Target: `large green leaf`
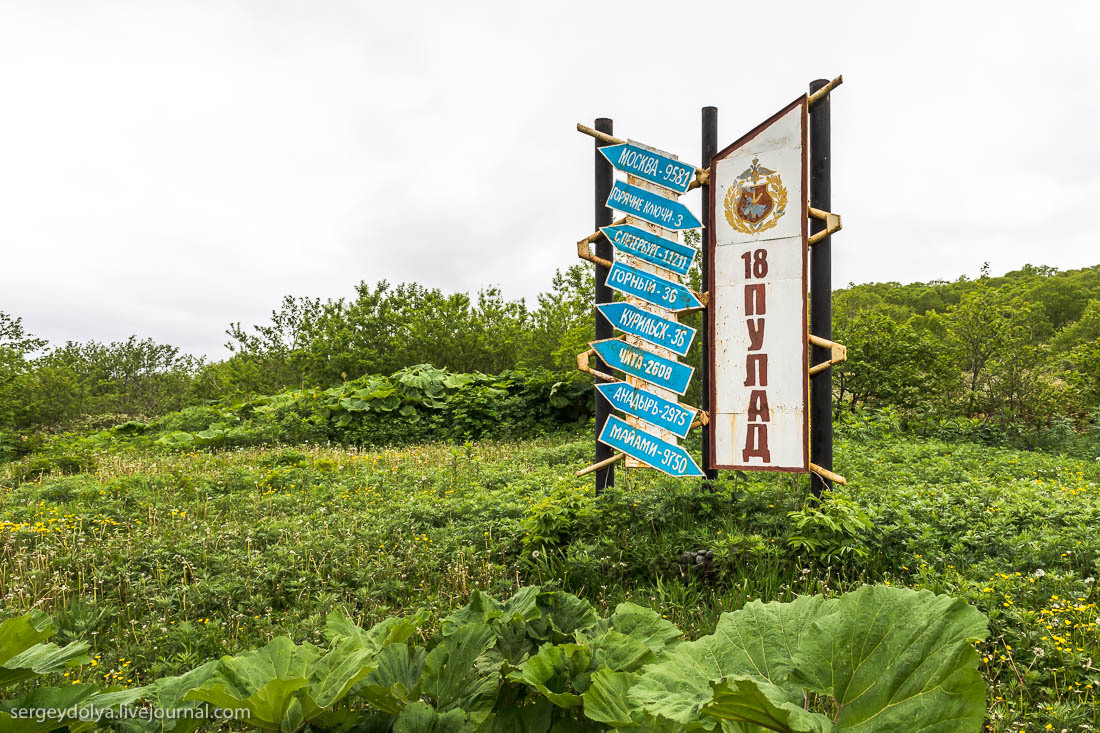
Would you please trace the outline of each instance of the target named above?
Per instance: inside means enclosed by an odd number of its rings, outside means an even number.
[[[532,586],[522,588],[506,601],[500,603],[480,591],[474,590],[469,604],[441,621],[441,635],[448,636],[467,623],[484,623],[490,626],[497,638],[495,649],[500,659],[514,665],[519,665],[531,654],[535,652],[544,631],[543,612],[539,607],[539,588]],[[540,631],[533,631],[531,625],[537,626]]]
[[[86,712],[90,714],[96,711],[116,710],[120,707],[132,704],[143,696],[144,688],[132,688],[105,692],[92,685],[70,685],[59,688],[40,687],[21,697],[0,702],[0,731],[7,733],[45,733],[49,731],[65,731],[69,733],[80,733],[100,727],[99,721],[90,717],[83,719],[81,713]],[[18,719],[13,716],[14,710],[51,711],[62,711],[60,716],[48,719],[43,715],[27,718],[23,712]],[[77,717],[68,716],[63,713],[72,709],[78,711]]]
[[[422,702],[414,702],[406,707],[396,719],[393,728],[393,733],[463,733],[476,729],[471,725],[467,725],[467,715],[462,709],[455,709],[442,713]]]
[[[788,692],[770,683],[754,677],[735,675],[713,684],[713,700],[703,706],[701,712],[704,716],[741,723],[742,731],[780,731],[786,733],[828,733],[833,730],[833,723],[823,714],[808,711],[790,701]]]
[[[591,653],[593,669],[605,667],[613,671],[632,672],[655,660],[656,655],[652,649],[636,638],[612,630],[603,633],[590,640],[587,645]]]
[[[178,711],[172,716],[165,715],[156,729],[178,733],[189,733],[199,727],[202,721],[195,716],[180,712],[201,706],[203,702],[196,700],[184,700],[187,694],[207,682],[217,672],[218,660],[213,660],[201,666],[178,676],[168,677],[159,679],[144,688],[144,697],[158,709]],[[163,728],[158,727],[162,721]]]
[[[608,619],[599,619],[593,627],[584,634],[594,636],[609,630],[613,630],[639,641],[656,654],[669,646],[673,646],[681,642],[683,634],[675,625],[652,610],[629,602],[619,604]]]
[[[369,403],[361,399],[346,397],[340,400],[339,404],[341,408],[349,412],[361,412],[369,410],[371,406]]]
[[[55,628],[49,616],[39,610],[33,610],[28,614],[7,619],[0,623],[0,665],[5,665],[11,658],[43,641],[55,632]]]
[[[634,673],[616,672],[606,669],[601,669],[592,675],[588,689],[583,694],[583,708],[586,719],[606,723],[616,728],[629,726],[636,722],[637,707],[629,701],[627,694],[637,677]]]
[[[398,714],[405,706],[416,699],[419,694],[419,679],[425,661],[426,653],[422,647],[413,647],[403,644],[394,644],[387,647],[375,657],[376,668],[356,687],[356,692],[375,708],[394,715]]]
[[[419,611],[411,616],[388,618],[366,630],[358,626],[345,615],[335,612],[330,613],[326,620],[326,636],[330,641],[337,642],[343,640],[360,645],[364,648],[377,652],[390,645],[404,642],[416,633],[426,617],[425,611]]]
[[[790,676],[793,658],[803,634],[813,621],[830,613],[836,603],[835,599],[827,600],[820,596],[799,596],[794,601],[786,603],[752,601],[736,612],[723,614],[716,626],[715,635],[723,638],[726,643],[727,663],[745,670],[749,674],[781,686]]]
[[[485,624],[471,623],[457,629],[449,636],[443,638],[426,656],[420,678],[421,693],[434,701],[436,708],[442,712],[458,708],[466,710],[471,720],[483,720],[491,710],[499,688],[499,679],[495,672],[491,674],[482,673],[478,668],[476,662],[483,653],[494,645],[496,638],[491,629]]]
[[[273,678],[266,681],[247,694],[239,689],[228,685],[224,681],[213,680],[187,694],[186,699],[200,700],[223,709],[248,709],[248,723],[264,730],[284,731],[283,723],[290,718],[293,711],[301,712],[301,705],[295,694],[309,684],[306,678],[288,679]]]
[[[201,686],[186,694],[184,699],[201,700],[222,708],[243,708],[250,711],[250,724],[267,730],[296,731],[305,723],[330,710],[332,705],[343,698],[358,681],[373,671],[375,649],[359,643],[340,643],[326,654],[311,644],[296,645],[287,637],[278,637],[262,649],[233,657],[224,657],[219,661],[216,674]]]
[[[307,694],[311,702],[319,708],[328,708],[346,696],[354,685],[376,669],[375,658],[378,652],[375,648],[346,643],[341,643],[318,660],[310,671],[310,684]]]
[[[0,666],[0,689],[37,676],[48,674],[91,661],[87,654],[89,646],[84,642],[72,642],[62,648],[52,643],[38,643],[13,656]]]
[[[48,615],[36,610],[22,616],[7,619],[0,624],[0,688],[13,685],[36,676],[55,672],[90,661],[86,654],[89,646],[83,642],[73,642],[62,648],[52,644],[41,643],[55,632],[55,628]]]
[[[668,648],[663,654],[663,660],[646,667],[639,682],[631,691],[631,697],[652,714],[685,724],[697,722],[704,706],[712,701],[714,693],[712,684],[731,676],[750,675],[762,682],[769,682],[785,690],[789,702],[801,701],[799,690],[785,683],[791,671],[792,658],[801,638],[815,618],[828,614],[835,604],[818,596],[803,596],[790,603],[749,603],[743,609],[721,615],[714,634]]]
[[[980,731],[985,711],[985,685],[977,670],[978,657],[971,643],[988,636],[986,617],[960,599],[911,589],[881,586],[865,586],[840,598],[831,614],[814,622],[804,635],[795,660],[793,679],[809,689],[833,696],[841,708],[836,721],[839,730],[864,733],[871,731],[946,732]]]
[[[529,622],[529,629],[532,636],[539,639],[559,643],[574,640],[577,632],[592,628],[597,623],[598,618],[593,608],[587,601],[562,591],[538,592],[536,603],[543,617]]]
[[[510,680],[527,684],[559,707],[568,709],[581,706],[581,696],[577,693],[588,687],[588,671],[592,658],[591,653],[586,646],[574,644],[552,645],[547,643],[517,671],[509,675]]]
[[[70,719],[63,717],[57,717],[46,719],[45,715],[37,716],[41,719],[21,717],[26,713],[21,713],[18,719],[12,715],[17,710],[28,710],[45,711],[50,709],[62,711],[85,704],[96,695],[98,689],[91,685],[70,685],[62,688],[40,688],[20,697],[0,702],[0,729],[6,733],[46,733],[50,731],[67,729]]]

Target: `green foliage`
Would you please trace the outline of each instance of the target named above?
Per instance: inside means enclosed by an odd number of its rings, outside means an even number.
[[[829,602],[817,597],[801,597],[789,604],[753,602],[740,611],[722,615],[715,634],[678,646],[665,660],[643,669],[628,696],[647,713],[703,730],[717,727],[707,719],[728,720],[742,724],[740,730],[813,731],[936,730],[949,721],[953,730],[980,730],[984,715],[985,692],[973,643],[987,637],[986,621],[980,613],[957,599],[899,588],[867,586]],[[809,705],[810,693],[817,694],[814,706]]]
[[[594,496],[590,487],[562,487],[553,491],[541,500],[529,507],[522,526],[525,531],[524,545],[533,548],[559,545],[569,540],[582,523],[597,515]]]
[[[794,533],[787,540],[788,545],[824,562],[850,560],[864,558],[869,552],[866,542],[873,528],[871,519],[859,504],[840,495],[829,494],[818,503],[809,505],[801,510],[787,513]]]
[[[901,411],[846,414],[837,434],[837,460],[850,482],[808,505],[806,481],[790,476],[724,473],[708,486],[640,471],[621,471],[615,489],[594,497],[572,474],[591,457],[591,429],[511,441],[468,441],[370,449],[304,445],[175,451],[149,445],[158,427],[128,433],[96,448],[84,437],[97,469],[66,476],[57,471],[15,484],[16,473],[32,456],[0,467],[0,581],[5,599],[0,619],[38,607],[57,618],[57,645],[87,639],[98,664],[64,669],[37,685],[154,686],[235,650],[260,649],[279,635],[329,651],[333,645],[331,610],[347,612],[367,634],[382,618],[428,609],[404,641],[392,645],[336,708],[356,709],[365,698],[387,726],[406,708],[441,725],[449,715],[419,693],[410,698],[435,637],[474,622],[492,626],[496,643],[485,655],[505,679],[546,645],[584,644],[594,662],[626,671],[585,674],[554,661],[554,675],[528,675],[555,694],[581,696],[580,707],[560,708],[525,682],[511,680],[485,723],[505,732],[543,724],[572,725],[578,710],[601,709],[609,721],[635,707],[623,691],[661,648],[712,633],[721,613],[750,608],[749,600],[788,602],[799,595],[831,598],[865,584],[892,584],[964,598],[990,618],[991,637],[977,644],[982,674],[990,688],[987,724],[995,731],[1098,727],[1096,604],[1095,578],[1100,577],[1100,463],[1038,451],[1010,450],[978,431],[996,427],[966,417],[929,425],[949,438],[913,438],[914,422]],[[871,530],[840,532],[824,522],[800,533],[787,514],[811,509],[842,523],[852,503],[873,523]],[[525,523],[575,499],[546,543],[532,544]],[[802,534],[866,549],[862,558],[843,551],[834,560],[790,540]],[[711,572],[682,572],[677,560],[689,549],[712,557]],[[714,694],[757,695],[758,689],[732,679]],[[528,583],[542,585],[543,593],[504,600]],[[621,603],[647,609],[645,619],[625,612]],[[449,609],[468,603],[464,614],[448,620]],[[32,679],[10,697],[32,693]],[[156,692],[168,700],[177,681]],[[568,594],[581,595],[590,606],[569,601]],[[581,660],[563,652],[562,664]]]
[[[106,414],[131,416],[158,415],[185,406],[193,376],[202,366],[202,361],[183,353],[176,347],[130,337],[127,341],[104,344],[92,341],[82,344],[70,342],[35,359],[8,387],[19,395],[9,424],[20,428],[70,423],[84,416]]]
[[[0,429],[68,428],[91,416],[115,415],[114,423],[158,417],[185,407],[279,392],[288,389],[320,389],[373,374],[391,374],[428,362],[450,372],[469,373],[575,369],[574,357],[592,339],[592,269],[577,265],[555,274],[550,290],[538,296],[538,308],[530,310],[523,300],[507,301],[496,287],[484,288],[474,297],[462,293],[448,294],[413,283],[358,285],[354,299],[327,300],[286,297],[267,323],[247,329],[235,322],[228,330],[231,359],[210,364],[180,352],[178,348],[135,337],[111,344],[70,342],[35,356],[47,343],[26,333],[20,320],[0,312]],[[482,421],[493,392],[482,388],[483,404],[469,420]],[[310,428],[288,417],[285,430],[309,435]],[[0,440],[0,458],[6,448]]]
[[[0,428],[14,424],[19,402],[17,398],[20,386],[17,382],[29,369],[28,356],[45,346],[47,342],[26,332],[19,317],[13,318],[8,314],[0,311]],[[0,458],[4,447],[0,446]]]
[[[624,603],[602,619],[586,601],[565,593],[526,587],[502,603],[475,592],[470,604],[445,619],[439,632],[423,647],[415,634],[424,617],[390,618],[365,631],[344,616],[329,616],[329,649],[279,636],[263,647],[203,664],[184,674],[125,691],[103,694],[84,686],[59,693],[69,705],[111,702],[114,706],[144,698],[180,731],[191,730],[195,703],[232,712],[257,729],[282,732],[346,730],[365,719],[384,729],[482,731],[523,729],[532,731],[628,729],[717,730],[719,721],[734,722],[738,731],[768,730],[789,732],[932,730],[939,721],[952,720],[956,730],[980,730],[985,694],[972,644],[986,636],[985,618],[960,600],[902,589],[869,585],[835,600],[803,596],[790,603],[751,603],[743,610],[722,615],[714,635],[683,643],[679,629],[650,610]],[[86,659],[38,643],[48,630],[41,616],[26,616],[0,625],[0,653],[25,648],[1,667],[41,675]],[[807,690],[820,694],[813,708],[800,706]],[[48,731],[67,722],[55,719],[34,729]],[[134,727],[151,730],[159,723],[138,723]]]
[[[1083,428],[1083,418],[1100,403],[1100,377],[1095,378],[1095,340],[1100,334],[1100,290],[1100,267],[1062,272],[1049,268],[1028,266],[999,278],[990,277],[986,267],[978,280],[905,285],[886,283],[852,286],[834,295],[834,338],[848,346],[849,361],[834,368],[838,397],[852,409],[892,406],[912,415],[934,415],[938,420],[961,416],[995,424],[1002,429],[1018,424],[1038,434],[1060,416]]]
[[[955,390],[952,380],[956,373],[950,360],[945,357],[941,342],[927,329],[916,326],[912,320],[896,321],[884,312],[866,311],[834,331],[834,339],[848,347],[848,360],[836,366],[833,371],[836,389],[840,402],[871,407],[893,405],[904,405],[910,408],[930,408],[946,394],[952,394]]]
[[[127,421],[113,428],[89,434],[68,434],[39,443],[40,456],[17,464],[16,481],[32,480],[53,472],[74,473],[89,469],[93,465],[89,453],[128,446],[179,451],[275,444],[395,445],[431,439],[461,441],[483,437],[552,432],[588,419],[593,411],[593,393],[590,381],[575,373],[555,374],[547,371],[456,374],[425,364],[405,368],[388,377],[370,375],[327,389],[297,389],[250,400],[187,408],[148,422]],[[19,444],[13,441],[7,459],[16,458]]]
[[[267,325],[255,325],[250,331],[234,323],[228,331],[233,358],[210,373],[207,396],[221,396],[252,392],[274,392],[289,386],[326,385],[368,374],[393,373],[411,365],[429,362],[452,372],[500,372],[512,369],[573,369],[574,362],[558,355],[562,342],[572,343],[566,335],[591,326],[592,277],[590,269],[578,265],[554,275],[551,290],[538,296],[538,308],[530,312],[523,301],[506,301],[496,287],[485,288],[474,298],[462,293],[450,295],[409,282],[393,286],[383,280],[373,287],[360,282],[354,300],[326,300],[287,297]]]
[[[42,642],[54,634],[56,629],[49,617],[38,610],[0,622],[0,689],[7,688],[32,677],[46,675],[87,660],[85,653],[89,646],[83,642],[74,642],[63,648]]]
[[[48,616],[39,611],[32,611],[26,615],[9,618],[0,623],[0,694],[17,691],[29,680],[40,680],[92,661],[87,654],[89,643],[75,640],[64,647],[43,641],[55,633],[56,628]],[[62,730],[72,733],[92,729],[94,721],[80,721],[65,714],[51,718],[37,712],[29,717],[24,710],[43,710],[67,711],[79,704],[94,706],[104,709],[132,702],[140,697],[140,692],[127,690],[118,692],[104,691],[92,685],[70,685],[60,688],[41,685],[15,697],[0,698],[0,729],[14,733],[45,733]]]

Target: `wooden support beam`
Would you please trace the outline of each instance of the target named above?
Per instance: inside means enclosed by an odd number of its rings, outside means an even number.
[[[847,359],[846,346],[811,334],[808,341],[815,346],[830,349],[830,356],[829,360],[812,366],[809,370],[809,375],[813,375]]]
[[[709,424],[709,414],[705,410],[699,409],[699,415],[695,421],[693,421],[689,429],[704,426]]]
[[[841,75],[826,84],[808,96],[808,106],[811,106],[822,99],[838,86],[843,83],[843,77]]]
[[[826,222],[825,229],[815,233],[808,238],[808,245],[814,245],[834,233],[842,229],[841,217],[836,214],[811,207],[808,207],[808,213],[812,217]]]
[[[577,123],[577,130],[594,138],[608,145],[621,144],[630,144],[627,140],[620,139],[594,129],[581,123]],[[709,184],[709,172],[705,169],[695,168],[695,178],[689,186],[688,190]]]
[[[814,473],[837,484],[847,485],[846,479],[842,476],[810,462],[810,470]]]
[[[609,145],[616,144],[627,144],[627,141],[615,137],[592,128],[581,123],[577,123],[577,130]]]
[[[594,369],[590,366],[591,357],[597,354],[596,349],[590,349],[577,355],[577,366],[579,370],[583,372],[604,380],[611,381],[617,381],[614,376]]]
[[[592,253],[590,245],[605,236],[602,231],[597,230],[583,239],[578,241],[577,245],[578,249],[578,255],[580,258],[609,269],[613,263],[609,260],[597,256]],[[612,222],[610,226],[620,226],[626,224],[628,220],[626,216]]]
[[[607,459],[600,461],[576,472],[575,477],[581,477],[587,474],[601,469],[611,465],[625,458],[627,454],[619,453]]]

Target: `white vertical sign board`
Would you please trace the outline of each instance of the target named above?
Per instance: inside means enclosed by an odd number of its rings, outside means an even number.
[[[809,471],[809,428],[807,343],[807,105],[805,95],[717,155],[712,162],[708,230],[711,294],[708,321],[711,338],[711,454],[715,469]]]

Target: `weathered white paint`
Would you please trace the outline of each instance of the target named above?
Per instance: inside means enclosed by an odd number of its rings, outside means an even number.
[[[632,426],[649,433],[669,443],[678,444],[678,439],[674,434],[649,423],[637,417],[628,415],[623,418]],[[681,278],[673,272],[628,255],[616,256],[627,265],[679,282]],[[665,229],[635,217],[627,216],[627,223],[652,232],[666,239],[680,241],[679,231]],[[640,378],[628,375],[625,380],[633,386],[648,390],[667,400],[675,401],[679,398],[675,393],[652,384]],[[669,350],[650,343],[639,337],[627,334],[625,338],[626,342],[657,354],[665,358],[678,361],[677,355]],[[670,320],[678,320],[675,313],[627,294],[625,301],[642,309]],[[636,176],[627,175],[627,183],[652,191],[672,200],[679,200],[679,195]],[[672,159],[678,159],[678,157],[635,141],[627,141],[633,145]],[[625,461],[625,468],[649,467],[644,463],[628,455]]]
[[[715,245],[711,297],[715,334],[712,355],[715,393],[712,429],[714,436],[713,462],[719,468],[808,471],[808,426],[806,342],[806,266],[803,205],[806,197],[803,147],[805,106],[800,103],[715,163],[713,208]],[[726,219],[724,198],[738,176],[751,166],[755,157],[762,166],[777,172],[788,194],[784,214],[766,231],[755,233],[738,232]],[[765,307],[763,315],[746,313],[746,286],[764,285]],[[767,355],[767,385],[745,385],[748,377],[751,382],[750,357]],[[770,457],[766,460],[752,451],[746,458],[745,447],[755,447],[748,434],[752,425],[754,439],[765,428]],[[754,390],[764,390],[769,413],[766,421],[757,413],[751,422],[749,409]],[[767,272],[762,278],[746,272],[745,253],[754,262],[757,252],[766,252]],[[757,329],[763,324],[763,338],[752,349],[749,322]]]

